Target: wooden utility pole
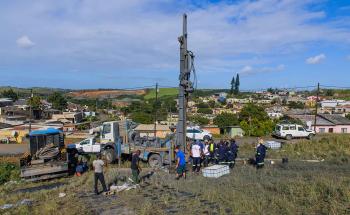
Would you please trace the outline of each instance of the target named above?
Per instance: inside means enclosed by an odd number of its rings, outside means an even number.
[[[320,87],[320,83],[318,83],[317,88],[316,101],[315,105],[315,109],[314,124],[314,130],[316,133],[316,127],[317,119],[318,109],[319,95]]]
[[[30,95],[30,100],[29,104],[30,108],[29,123],[29,134],[31,131],[31,126],[32,114],[32,110],[33,96],[33,92],[31,88]]]
[[[157,108],[158,102],[158,83],[156,83],[156,87],[155,98],[155,103],[154,108],[155,108],[154,112],[155,110],[154,123],[154,138],[158,137],[157,136],[157,116],[158,106]]]

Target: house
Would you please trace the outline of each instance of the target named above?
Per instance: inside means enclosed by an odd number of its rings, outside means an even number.
[[[244,135],[244,131],[242,130],[240,126],[229,126],[225,128],[224,131],[225,134],[229,135],[230,138],[241,137]]]
[[[68,121],[73,124],[82,122],[83,117],[83,113],[81,112],[64,112],[61,114],[53,114],[52,117],[53,120],[62,121]]]
[[[305,125],[307,125],[308,129],[314,129],[316,126],[316,132],[319,133],[350,133],[350,120],[340,115],[334,114],[318,114],[316,117],[316,125],[315,122],[315,115],[288,115],[292,118],[298,119],[302,121]]]
[[[160,138],[165,138],[167,135],[172,133],[169,126],[167,125],[163,125],[157,124],[156,126],[153,124],[139,124],[134,130],[140,133],[140,137],[154,137],[154,132],[156,128],[156,136]]]
[[[13,100],[9,98],[0,98],[0,107],[12,106],[13,104]]]
[[[216,125],[203,125],[205,126],[201,126],[203,130],[205,130],[214,135],[219,135],[220,133],[220,128]]]

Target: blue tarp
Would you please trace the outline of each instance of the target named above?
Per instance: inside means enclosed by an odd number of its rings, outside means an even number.
[[[37,130],[30,132],[29,136],[30,134],[30,136],[41,135],[53,134],[57,134],[62,133],[62,131],[58,129],[53,128],[49,128],[45,130]]]

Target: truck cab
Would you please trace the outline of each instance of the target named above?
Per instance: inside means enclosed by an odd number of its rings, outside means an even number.
[[[100,153],[101,151],[102,145],[95,140],[98,138],[94,137],[90,137],[90,138],[85,139],[77,143],[71,144],[68,145],[67,148],[72,149],[76,149],[78,153]]]

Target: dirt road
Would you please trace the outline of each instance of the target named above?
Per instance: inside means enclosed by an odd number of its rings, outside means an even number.
[[[0,144],[0,156],[9,155],[16,155],[25,153],[28,149],[29,148],[28,144]]]

